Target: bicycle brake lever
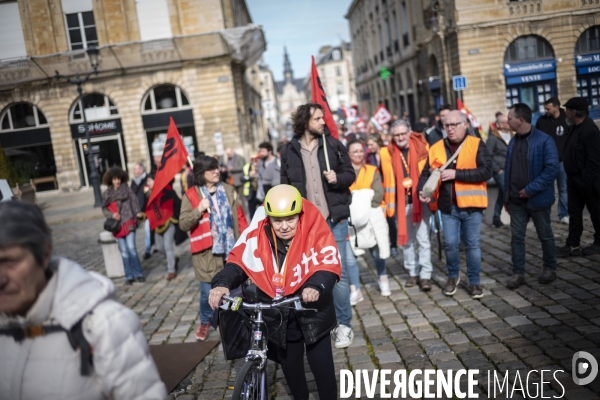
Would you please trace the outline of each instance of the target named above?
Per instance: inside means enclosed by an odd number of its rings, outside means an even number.
[[[222,309],[225,310],[229,310],[231,302],[230,301],[226,301],[220,306],[218,307]]]
[[[312,311],[316,312],[319,310],[310,308],[305,308],[301,305],[301,301],[300,300],[296,300],[294,303],[295,307],[295,310],[300,311]]]

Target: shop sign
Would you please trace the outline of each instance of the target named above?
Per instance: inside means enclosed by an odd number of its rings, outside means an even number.
[[[600,73],[600,65],[595,65],[597,66],[592,66],[580,68],[578,68],[578,74],[581,75],[597,73]]]
[[[593,54],[579,55],[575,56],[575,66],[580,67],[584,66],[600,64],[600,53],[597,53]]]
[[[507,78],[507,85],[511,85],[522,84],[533,82],[544,81],[554,79],[556,78],[556,74],[553,72],[549,73],[546,73],[530,75]]]
[[[540,61],[523,63],[513,64],[505,64],[504,69],[504,74],[508,77],[512,76],[527,75],[539,74],[548,72],[552,72],[556,70],[556,63],[554,59],[550,60],[544,60]]]
[[[116,118],[118,119],[111,120],[88,122],[88,128],[90,136],[120,133],[122,129],[121,126],[121,122],[120,118]],[[71,130],[73,138],[80,138],[85,137],[85,126],[82,122],[81,124],[71,124]]]

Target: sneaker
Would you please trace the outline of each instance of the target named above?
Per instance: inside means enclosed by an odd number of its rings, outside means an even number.
[[[419,278],[418,276],[410,276],[410,278],[406,281],[405,286],[406,287],[408,288],[413,287],[418,284]]]
[[[538,282],[544,284],[548,284],[552,282],[557,279],[556,271],[553,269],[548,268],[544,268],[542,273],[538,279]]]
[[[432,290],[431,289],[431,284],[429,279],[422,279],[421,278],[420,283],[421,290],[426,291]]]
[[[568,225],[570,220],[569,221],[569,216],[565,216],[561,218],[559,218],[559,222],[564,224]]]
[[[591,255],[600,254],[600,244],[594,243],[592,245],[583,249],[582,250],[582,254],[588,256],[586,255]]]
[[[355,290],[357,291],[351,292],[350,297],[350,302],[351,306],[354,306],[358,303],[364,300],[364,298],[360,290],[360,289]]]
[[[456,293],[457,287],[460,281],[460,277],[456,277],[458,278],[448,278],[443,291],[445,295],[450,296],[454,295]]]
[[[340,324],[332,331],[334,334],[335,348],[342,349],[340,348],[345,348],[349,347],[352,343],[354,337],[354,333],[350,327]]]
[[[170,272],[167,277],[166,279],[169,281],[173,280],[177,275],[176,272]]]
[[[151,257],[151,253],[147,252],[145,254],[144,252],[143,259],[145,260],[149,259]]]
[[[509,289],[515,289],[522,285],[525,281],[524,276],[519,273],[514,273],[512,277],[507,281],[506,287]]]
[[[398,257],[399,256],[399,252],[397,247],[393,247],[389,250],[391,251],[391,255],[394,257]]]
[[[386,297],[391,295],[390,286],[389,288],[389,283],[387,280],[383,281],[381,279],[378,281],[381,294],[382,296]]]
[[[483,293],[482,289],[480,285],[470,285],[468,289],[470,294],[473,299],[478,299],[483,297]]]
[[[132,279],[127,279],[125,282],[125,284],[129,286],[129,285],[133,285],[134,280]]]
[[[572,247],[568,245],[563,246],[557,249],[557,257],[562,257],[560,258],[575,256],[575,257],[583,255],[581,247],[577,246],[578,247]]]
[[[500,228],[506,225],[504,224],[499,220],[495,220],[497,221],[493,221],[493,226],[497,228]]]
[[[142,275],[141,277],[137,277],[136,280],[138,282],[142,283],[146,281],[146,280]]]
[[[195,336],[197,341],[205,341],[208,335],[208,331],[211,323],[205,324],[200,323],[196,331]]]

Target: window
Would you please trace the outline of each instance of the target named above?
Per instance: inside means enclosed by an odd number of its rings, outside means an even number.
[[[69,42],[71,50],[85,49],[91,46],[97,46],[98,42],[94,18],[93,11],[88,11],[86,12],[82,12],[67,14],[65,16],[68,34]]]
[[[188,108],[190,104],[187,97],[178,86],[168,84],[164,84],[153,88],[147,93],[142,103],[143,105],[142,113],[148,113],[166,110],[176,108]]]
[[[554,54],[551,45],[546,40],[539,36],[533,35],[526,36],[523,36],[518,38],[510,44],[505,54],[504,63],[510,63],[535,60],[549,58],[554,58]]]
[[[600,25],[598,25],[590,28],[583,32],[583,33],[577,41],[575,54],[583,54],[600,51]]]
[[[324,68],[321,68],[319,72],[319,75],[322,80],[325,76],[325,72]]]
[[[17,103],[7,108],[0,117],[0,131],[10,131],[20,129],[29,129],[48,125],[47,121],[44,115],[37,107],[27,103]]]
[[[337,66],[335,68],[336,77],[337,75],[338,77],[341,76],[341,67]]]
[[[100,93],[91,93],[83,96],[83,108],[85,111],[85,115],[87,122],[112,118],[119,115],[118,107],[106,96]],[[81,112],[81,102],[78,100],[73,107],[71,113],[71,122],[74,123],[84,121]]]
[[[136,1],[136,7],[140,32],[141,41],[146,41],[160,39],[171,38],[172,36],[170,17],[167,0],[146,0],[142,1]]]
[[[337,61],[341,59],[341,54],[339,50],[334,50],[332,54],[332,58]]]
[[[338,83],[337,86],[337,94],[340,95],[344,93],[344,88],[342,83]]]
[[[5,59],[23,57],[27,55],[19,11],[17,2],[0,3],[0,58]]]
[[[408,14],[406,4],[406,2],[402,2],[401,5],[402,22],[403,28],[403,42],[404,46],[408,46],[409,44],[409,27]]]

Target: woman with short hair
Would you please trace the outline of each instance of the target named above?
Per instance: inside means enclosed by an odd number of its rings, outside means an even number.
[[[141,263],[137,251],[135,237],[138,224],[137,217],[142,215],[140,209],[137,197],[127,184],[128,180],[128,174],[119,167],[112,167],[103,175],[103,182],[107,187],[102,196],[102,211],[107,218],[112,218],[120,222],[120,231],[113,233],[117,241],[123,261],[127,286],[133,284],[134,279],[140,282],[145,282]]]

